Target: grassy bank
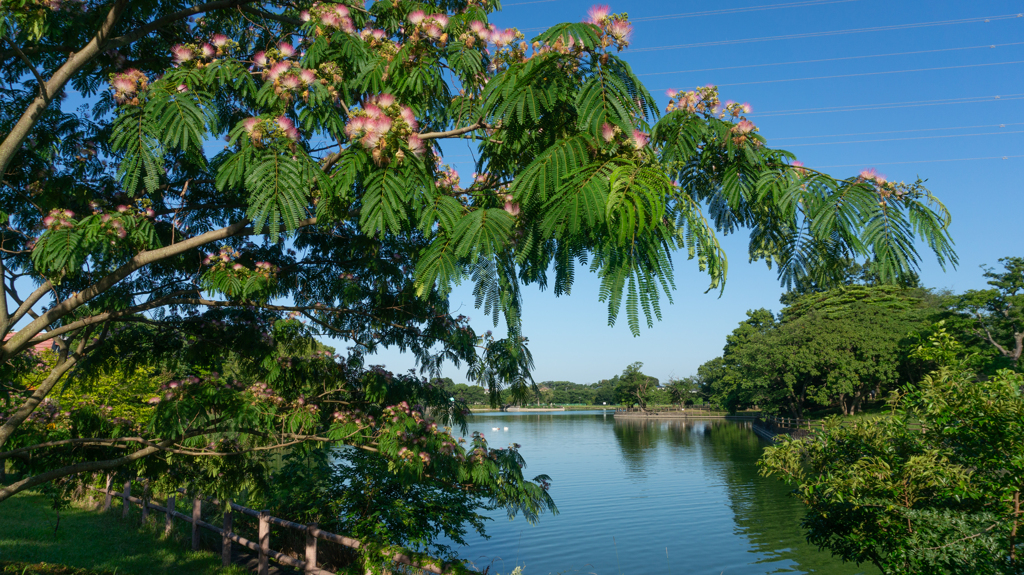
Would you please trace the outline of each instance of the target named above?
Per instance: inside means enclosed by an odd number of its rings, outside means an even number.
[[[0,503],[0,563],[17,562],[58,564],[93,570],[115,572],[119,575],[242,575],[248,572],[240,567],[220,568],[220,556],[210,552],[192,552],[187,543],[175,537],[163,538],[154,520],[150,526],[139,527],[139,511],[135,508],[127,520],[121,520],[121,511],[117,501],[109,513],[99,513],[79,504],[61,513],[58,526],[56,513],[51,509],[47,498],[34,493],[25,493]],[[37,569],[29,569],[26,573],[47,573]]]

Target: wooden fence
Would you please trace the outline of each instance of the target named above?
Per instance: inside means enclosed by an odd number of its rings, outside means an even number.
[[[774,433],[786,433],[796,438],[808,436],[824,430],[825,424],[825,419],[811,419],[762,415],[757,421],[760,426]],[[909,422],[907,428],[913,431],[925,431],[924,427],[918,422]],[[848,421],[840,422],[840,426],[851,426],[862,420]]]
[[[681,406],[673,405],[671,406],[664,406],[650,407],[643,409],[636,407],[616,408],[615,413],[626,413],[677,412],[683,412],[692,411],[712,413],[711,405],[697,405]]]
[[[316,524],[306,525],[271,516],[267,510],[257,511],[229,501],[223,508],[222,527],[218,527],[201,519],[203,499],[196,497],[192,498],[191,515],[176,510],[176,494],[168,495],[166,506],[155,504],[146,497],[140,498],[131,495],[132,481],[125,481],[123,490],[119,492],[112,489],[112,477],[108,475],[105,488],[95,489],[105,495],[103,511],[109,510],[113,496],[121,498],[123,502],[122,518],[127,518],[131,504],[141,505],[143,522],[148,517],[150,509],[165,514],[165,533],[172,533],[175,518],[191,523],[191,541],[193,550],[198,550],[200,545],[200,529],[205,529],[221,535],[221,550],[222,564],[227,567],[231,562],[232,542],[256,552],[258,559],[258,575],[268,575],[270,558],[278,563],[299,569],[308,574],[337,575],[317,566],[317,542],[321,540],[333,542],[352,549],[359,549],[363,544],[358,540],[321,530]],[[305,547],[303,560],[270,548],[270,528],[271,524],[305,534]],[[452,567],[432,558],[427,562],[418,562],[406,553],[384,551],[384,559],[399,565],[415,568],[427,573],[444,574],[451,572]],[[233,531],[233,519],[234,511],[258,519],[258,541],[252,541]],[[205,502],[220,506],[222,502],[212,499]],[[143,493],[148,495],[148,489],[144,488]]]

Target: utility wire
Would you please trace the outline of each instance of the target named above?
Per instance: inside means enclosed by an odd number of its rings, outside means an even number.
[[[955,138],[975,136],[982,136],[1024,133],[1024,130],[1008,131],[965,134],[939,135],[898,138],[893,138],[829,142],[808,143],[781,145],[786,148],[846,144],[871,143],[901,141],[938,139]]]
[[[872,104],[862,104],[814,108],[775,110],[757,113],[751,113],[750,116],[759,118],[795,115],[816,114],[839,112],[876,110],[962,104],[975,104],[988,102],[1016,100],[1024,99],[1024,94],[1010,94],[1006,95],[969,97],[899,102]]]
[[[643,17],[631,18],[630,23],[636,23],[707,16],[733,14],[789,8],[809,7],[813,6],[852,2],[858,0],[805,0],[784,3],[703,11]],[[557,1],[555,0],[534,0],[527,2],[519,2],[511,4],[503,4],[503,7]],[[521,28],[521,31],[534,31],[547,29],[544,27]]]
[[[930,128],[901,130],[868,132],[850,133],[823,135],[786,137],[778,137],[772,138],[772,141],[783,140],[809,139],[853,136],[874,135],[909,133],[931,131],[958,130],[959,129],[1000,128],[1012,126],[1024,125],[1024,121],[1019,123],[1009,123],[986,125],[977,125],[952,127]]]
[[[513,6],[534,4],[554,2],[559,0],[530,0],[532,1],[502,4],[502,8]]]
[[[857,167],[870,166],[895,165],[952,162],[987,160],[1003,160],[1020,158],[1024,158],[1024,155],[1007,155],[1005,156],[997,156],[947,159],[920,160],[910,161],[871,163],[871,162],[855,164],[835,165],[817,166],[816,168],[836,168]]]
[[[767,84],[828,79],[834,79],[873,76],[918,72],[936,71],[1005,65],[1019,64],[1024,63],[1024,60],[1014,61],[972,64],[926,68],[883,71],[807,77],[779,79],[756,81],[715,84],[716,86],[722,87]]]
[[[654,16],[631,18],[630,22],[635,23],[697,17],[706,16],[741,13],[789,8],[794,8],[852,2],[858,0],[805,0],[803,1],[796,1],[774,4],[732,8]]]
[[[789,65],[829,62],[860,59],[922,54],[990,48],[1024,45],[1024,42],[1013,42],[1015,43],[994,44],[938,49],[891,53],[853,56],[806,60],[757,64],[711,68],[683,70],[663,72],[654,72],[635,74],[639,76],[651,76],[729,70]]]
[[[822,37],[871,32],[888,31],[950,25],[996,21],[1020,18],[1024,17],[1024,13],[1005,15],[925,22],[828,31],[804,33],[752,38],[713,41],[696,43],[651,47],[631,48],[629,53],[635,53],[665,50],[721,46],[771,41]]]

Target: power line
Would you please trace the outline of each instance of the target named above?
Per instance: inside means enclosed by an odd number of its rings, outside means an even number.
[[[705,72],[763,67],[817,63],[872,58],[923,54],[989,48],[1023,45],[1024,42],[1013,42],[1015,43],[995,44],[939,49],[892,53],[841,57],[770,63],[723,67],[662,72],[655,72],[635,74],[639,76],[670,75],[675,74]]]
[[[864,140],[829,142],[808,143],[784,145],[782,146],[788,148],[796,147],[819,146],[842,144],[874,143],[885,142],[917,140],[940,139],[966,137],[1011,134],[1017,134],[1024,133],[1024,130],[1010,131],[964,134],[940,135],[897,138],[874,139]]]
[[[674,19],[679,19],[706,16],[732,14],[790,8],[809,7],[813,6],[852,2],[858,0],[805,0],[775,4],[713,10],[633,18],[629,19],[631,23],[638,23]],[[508,6],[522,5],[557,1],[555,0],[534,0],[527,2],[520,2],[512,4],[503,4],[503,7]],[[547,29],[544,27],[521,28],[522,32]]]
[[[1024,125],[1024,121],[1019,123],[1009,123],[986,125],[979,125],[952,127],[928,128],[887,131],[866,132],[822,135],[786,137],[778,137],[772,138],[772,141],[783,140],[822,138],[856,136],[869,135],[875,135],[937,131],[965,129],[971,129],[988,128]]]
[[[759,118],[770,117],[841,112],[920,107],[943,105],[966,104],[975,104],[988,102],[1016,100],[1024,99],[1024,94],[1011,94],[1007,95],[985,96],[899,102],[874,104],[857,104],[853,105],[798,109],[776,110],[749,114]]]
[[[834,168],[857,167],[871,166],[931,163],[954,162],[985,160],[1003,160],[1020,158],[1024,158],[1024,155],[1008,155],[1006,156],[974,157],[970,158],[940,159],[893,162],[873,163],[869,162],[856,164],[834,165],[818,166],[815,168]]]
[[[512,3],[508,4],[503,4],[502,7],[506,7],[513,6],[533,4],[544,3],[554,2],[559,0],[532,0],[532,1]]]
[[[716,15],[732,14],[788,8],[807,7],[813,6],[853,2],[858,0],[804,0],[784,3],[713,10],[654,16],[633,18],[629,21],[634,23],[686,18]]]
[[[939,26],[985,22],[1013,19],[1024,17],[1024,13],[994,16],[948,20],[851,29],[793,34],[764,37],[716,41],[641,48],[630,48],[631,53],[678,49],[721,46],[770,41],[821,37],[869,32],[889,31]]]
[[[904,73],[960,69],[1001,65],[1019,64],[1024,63],[1024,59],[1019,61],[1014,61],[990,63],[985,63],[951,66],[885,71],[856,73],[848,74],[819,76],[768,80],[744,82],[733,83],[715,84],[719,87],[740,86],[779,83],[828,79],[834,79],[895,74]]]

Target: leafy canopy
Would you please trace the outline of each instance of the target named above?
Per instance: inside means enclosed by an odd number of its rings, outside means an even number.
[[[521,323],[522,289],[531,284],[570,294],[577,263],[599,276],[611,324],[623,310],[634,333],[653,322],[673,287],[673,256],[683,252],[721,288],[728,268],[716,234],[750,229],[750,257],[778,266],[781,281],[835,275],[847,258],[871,258],[882,278],[904,277],[920,263],[916,242],[921,239],[943,264],[956,262],[948,234],[949,214],[921,183],[893,183],[870,171],[844,181],[797,165],[790,153],[769,148],[741,105],[721,102],[713,86],[675,94],[663,113],[619,52],[629,44],[626,15],[595,13],[588,22],[559,24],[530,40],[487,23],[496,0],[279,3],[227,0],[202,4],[162,0],[74,2],[19,0],[0,6],[0,28],[7,45],[0,53],[0,167],[1,271],[0,326],[5,379],[20,382],[33,367],[32,345],[55,345],[57,358],[32,388],[15,386],[0,429],[0,447],[6,447],[67,376],[110,362],[167,367],[178,385],[155,397],[148,425],[64,425],[66,459],[0,490],[0,499],[59,477],[153,460],[210,479],[236,459],[238,478],[265,453],[299,442],[356,445],[422,477],[447,464],[484,489],[521,485],[506,498],[514,509],[542,510],[547,501],[531,487],[499,478],[510,468],[471,459],[449,434],[430,431],[429,414],[448,400],[426,379],[395,375],[363,362],[380,345],[412,352],[431,378],[446,360],[466,365],[494,402],[527,399],[533,364]],[[452,286],[471,281],[482,311],[509,327],[507,338],[480,337],[447,306]],[[470,182],[445,163],[443,139],[472,147],[476,174]],[[340,358],[313,352],[309,341],[327,334],[353,343]],[[227,376],[228,359],[245,368]]]
[[[1020,573],[1020,500],[1024,476],[1024,378],[1018,373],[1003,369],[993,377],[978,380],[961,355],[951,363],[893,395],[890,413],[851,424],[833,417],[819,434],[800,440],[784,438],[777,445],[766,448],[759,465],[764,475],[774,475],[794,485],[798,496],[808,508],[803,522],[809,541],[833,552],[845,561],[874,564],[884,573]],[[959,346],[955,341],[941,335],[922,348],[929,356],[938,357]]]

